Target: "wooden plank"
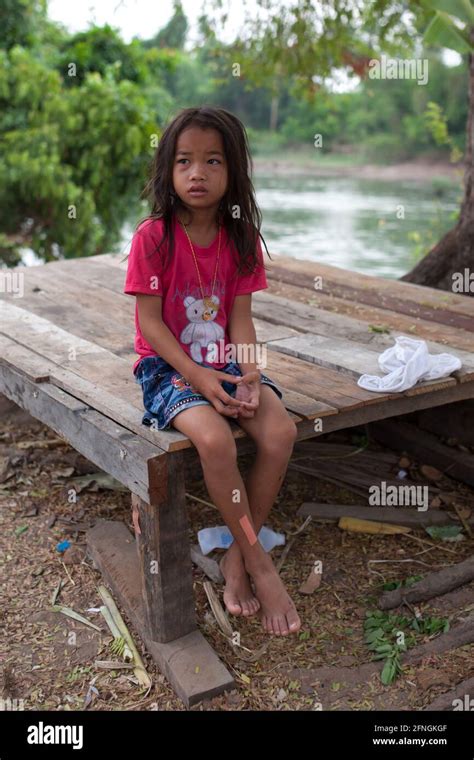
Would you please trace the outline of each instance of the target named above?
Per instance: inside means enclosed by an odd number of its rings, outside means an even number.
[[[88,273],[82,271],[80,264],[81,260],[75,260],[75,266],[71,266],[71,262],[66,260],[33,267],[19,267],[15,270],[24,275],[24,292],[21,300],[24,307],[28,309],[35,299],[42,296],[49,296],[54,303],[66,306],[65,296],[74,295],[74,298],[67,298],[67,305],[73,305],[77,302],[88,310],[107,316],[109,309],[117,310],[117,315],[125,304],[129,312],[124,323],[128,322],[129,316],[133,316],[133,299],[123,293],[124,277],[122,284],[122,290],[114,292],[104,286],[100,279],[105,280],[106,272],[102,270],[95,282],[88,278]],[[19,299],[8,293],[2,293],[2,297],[18,304]],[[116,270],[106,269],[111,275],[116,275]],[[58,297],[62,292],[62,299]]]
[[[467,350],[472,349],[472,339],[466,331],[431,323],[414,315],[406,316],[382,309],[377,301],[372,307],[329,295],[323,291],[312,290],[313,280],[312,269],[319,266],[328,267],[310,262],[291,259],[288,264],[290,268],[296,265],[308,274],[308,266],[310,276],[303,280],[304,298],[310,298],[322,308],[330,311],[334,310],[354,314],[361,320],[366,319],[370,323],[384,322],[391,325],[394,319],[398,321],[396,328],[402,332],[437,341]],[[125,274],[123,270],[105,264],[100,256],[85,259],[67,260],[46,265],[42,269],[53,266],[70,274],[74,273],[74,278],[89,283],[94,283],[98,286],[122,295]],[[425,299],[427,290],[430,298],[435,298],[434,307],[447,305],[463,314],[470,313],[465,303],[473,299],[406,283],[365,276],[369,284],[373,279],[378,287],[382,285],[391,289],[395,283],[404,290],[420,291]],[[253,311],[256,317],[268,317],[259,307],[258,300],[271,293],[255,293],[252,300],[257,306]],[[339,272],[341,277],[350,277],[351,282],[356,273],[332,267],[328,268]],[[297,324],[292,320],[286,320],[286,324],[291,323],[297,329],[301,329],[301,324]],[[275,281],[269,271],[269,283],[271,289]],[[278,263],[285,261],[282,257],[278,257]],[[287,283],[286,289],[293,287]],[[294,289],[301,291],[301,287]]]
[[[126,270],[115,266],[111,266],[104,263],[94,256],[83,258],[63,260],[44,265],[44,268],[54,266],[54,272],[61,272],[76,279],[81,282],[94,284],[105,290],[110,290],[117,294],[125,295],[123,292],[126,276]],[[133,302],[133,300],[129,295],[127,297]]]
[[[338,413],[338,408],[295,391],[279,386],[282,393],[282,402],[287,410],[292,412],[298,416],[298,421],[301,421],[301,418],[308,419],[314,419]]]
[[[33,343],[35,352],[50,362],[50,382],[81,398],[94,408],[167,451],[193,446],[188,438],[174,430],[164,432],[154,428],[148,428],[141,423],[144,411],[140,387],[134,380],[128,363],[105,349],[89,341],[84,340],[31,313],[0,300],[0,321],[3,333],[7,332],[26,348]],[[239,426],[233,429],[234,437],[245,437],[245,433]],[[9,362],[13,362],[13,347],[10,343]]]
[[[411,317],[371,306],[338,298],[320,291],[314,291],[285,283],[285,293],[296,303],[301,302],[305,304],[309,302],[317,311],[318,316],[323,311],[354,317],[369,324],[384,326],[399,332],[416,337],[434,341],[440,344],[472,352],[472,333],[465,330],[450,327],[418,318]],[[269,279],[269,287],[268,294],[274,297],[276,288],[276,281]],[[296,328],[302,329],[299,323],[292,321]]]
[[[314,276],[320,274],[329,281],[327,270],[333,279],[337,276],[346,282],[348,278],[353,282],[363,278],[365,290],[374,287],[378,292],[381,288],[391,293],[396,292],[399,298],[405,297],[406,292],[415,304],[417,298],[422,306],[429,297],[430,308],[438,311],[447,309],[465,316],[473,316],[474,310],[468,302],[472,299],[446,292],[391,280],[367,276],[317,263],[277,257],[277,261],[268,274],[271,286],[276,281],[272,272],[283,264],[290,272],[296,269],[304,274],[305,279],[299,281],[300,286],[304,287],[309,297],[324,301],[324,308],[330,308],[327,302],[332,301],[334,308],[350,307],[353,301],[335,297],[326,291],[314,290]],[[114,292],[122,294],[125,277],[126,263],[121,267],[110,266],[110,261],[114,259],[120,260],[124,256],[118,255],[108,259],[104,256],[96,256],[85,259],[67,260],[47,265],[61,268],[70,275],[74,270],[74,277],[85,282],[95,283],[102,288],[110,289]],[[413,324],[421,322],[420,330],[431,324],[427,319],[419,320],[419,315],[411,314],[399,328],[406,333]],[[381,309],[377,300],[373,303],[377,313],[367,321],[383,321],[387,314],[386,309]],[[432,325],[433,331],[427,337],[437,338],[436,325]],[[253,296],[253,301],[268,294],[256,292]],[[266,315],[256,311],[254,315],[265,317]],[[465,343],[459,347],[468,349],[469,345]],[[279,270],[278,277],[283,275]],[[403,317],[402,313],[397,316]]]
[[[310,515],[316,520],[321,520],[331,522],[338,522],[341,517],[351,517],[412,527],[437,526],[459,524],[451,518],[450,514],[443,510],[435,509],[430,509],[426,511],[419,511],[415,508],[342,505],[338,504],[325,504],[306,502],[298,509],[297,514],[302,517]],[[474,525],[474,516],[468,521]]]
[[[275,340],[299,335],[299,332],[285,324],[279,324],[277,325],[260,318],[254,318],[253,321],[255,327],[257,342],[261,344],[264,344],[271,340]]]
[[[359,388],[355,382],[340,375],[337,371],[318,366],[308,362],[274,351],[267,351],[267,366],[264,371],[273,377],[277,383],[296,391],[312,397],[338,409],[346,409],[380,402],[377,394]],[[387,397],[382,394],[382,399]]]
[[[36,383],[20,372],[0,361],[0,391],[17,404],[63,437],[78,451],[99,467],[146,500],[154,498],[156,494],[148,490],[149,471],[154,461],[165,453],[161,449],[141,439],[126,429],[95,411],[79,400],[48,382]]]
[[[114,351],[112,343],[118,343],[118,349],[123,350],[125,346],[133,347],[134,323],[134,301],[122,292],[124,283],[120,280],[115,279],[114,291],[104,287],[103,282],[110,272],[96,266],[88,267],[60,269],[55,262],[49,265],[34,268],[25,280],[25,292],[22,302],[23,308],[46,317],[45,310],[54,308],[53,304],[60,307],[58,323],[64,326],[73,325],[78,316],[85,316],[88,330],[80,336],[98,343],[104,330],[109,343],[104,346]],[[284,324],[276,325],[263,319],[256,318],[254,322],[259,344],[270,340],[298,335],[298,331]],[[93,277],[102,279],[100,285],[90,277],[91,268]],[[67,309],[64,303],[64,293],[68,293]],[[16,304],[12,293],[8,302]],[[88,323],[86,318],[90,315]]]
[[[118,294],[88,282],[87,287],[69,273],[55,269],[54,274],[50,271],[43,271],[49,267],[35,267],[25,282],[25,293],[22,304],[29,312],[50,320],[81,338],[92,342],[121,357],[130,361],[130,370],[137,357],[133,350],[134,322],[134,303],[126,295]],[[255,324],[258,342],[263,343],[268,340],[298,335],[297,331],[284,325],[276,325],[257,318]],[[289,411],[306,417],[323,410],[312,399],[308,399],[301,394],[297,397],[290,390],[285,391],[285,402]],[[64,292],[68,292],[68,303],[64,304]],[[16,305],[12,295],[8,302]]]
[[[233,678],[199,631],[195,630],[171,642],[162,643],[149,639],[146,634],[141,591],[140,566],[134,539],[124,524],[110,521],[99,521],[87,534],[88,550],[95,563],[101,570],[106,582],[148,651],[179,697],[189,707],[235,686]]]
[[[133,351],[134,325],[134,304],[125,294],[118,297],[110,291],[91,284],[86,287],[72,276],[59,271],[45,272],[42,267],[32,267],[32,272],[25,277],[24,290],[21,306],[29,312],[45,318],[82,338],[93,342],[117,354],[130,353],[137,358]],[[16,306],[20,305],[12,294],[2,294],[3,300]]]
[[[337,338],[330,338],[320,335],[306,334],[289,338],[271,341],[267,345],[268,349],[284,353],[314,364],[336,370],[356,381],[365,372],[371,374],[381,374],[378,362],[378,352],[356,342]]]
[[[303,287],[314,289],[314,277],[322,277],[323,290],[337,296],[338,287],[345,298],[355,290],[359,295],[354,299],[363,303],[370,303],[365,297],[371,294],[379,295],[382,301],[392,299],[401,305],[403,309],[420,307],[430,313],[434,311],[443,312],[443,317],[452,318],[460,317],[474,319],[474,305],[469,297],[428,287],[351,271],[325,264],[281,256],[276,256],[269,273],[270,278],[278,278],[284,281],[286,276],[297,285],[296,275]],[[441,321],[432,317],[431,321]]]
[[[336,313],[318,308],[311,292],[300,288],[293,288],[300,300],[293,299],[267,291],[260,291],[253,294],[252,299],[252,314],[276,325],[283,324],[292,324],[299,333],[308,333],[353,340],[363,344],[373,343],[377,335],[369,330],[368,326],[365,322]]]
[[[378,376],[382,375],[378,362],[378,353],[354,342],[328,338],[316,335],[306,335],[293,338],[270,342],[267,348],[280,351],[292,356],[312,362],[318,365],[336,370],[344,375],[353,377],[356,382],[364,372]],[[455,377],[451,376],[441,379],[419,383],[415,386],[403,392],[408,395],[418,395],[422,393],[433,392],[457,383]],[[472,373],[474,377],[474,367]]]
[[[352,316],[325,311],[310,304],[302,303],[270,293],[263,292],[255,294],[253,301],[255,300],[253,311],[257,313],[265,313],[267,319],[276,323],[280,321],[289,322],[296,325],[300,334],[308,334],[346,341],[349,349],[349,355],[355,350],[360,351],[360,347],[353,347],[354,343],[361,344],[366,350],[378,353],[393,345],[395,337],[406,333],[395,329],[389,334],[383,334],[370,330],[367,323]],[[474,371],[474,353],[456,348],[452,349],[442,344],[432,340],[426,340],[430,353],[442,353],[448,351],[459,357],[466,368],[461,373],[466,380]],[[474,342],[471,335],[468,333],[471,349]],[[438,335],[440,326],[434,325]],[[365,358],[370,358],[370,353],[364,353]],[[367,370],[360,369],[360,374]]]

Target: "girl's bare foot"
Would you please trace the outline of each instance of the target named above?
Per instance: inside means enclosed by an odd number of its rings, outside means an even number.
[[[224,601],[227,608],[230,613],[237,616],[240,615],[247,617],[254,615],[260,608],[260,604],[252,590],[249,577],[244,565],[240,550],[236,550],[233,543],[224,556],[220,561],[219,566],[226,582],[224,593]]]
[[[249,570],[255,585],[256,594],[261,606],[261,618],[263,627],[268,633],[278,635],[287,635],[291,633],[297,633],[301,626],[301,622],[295,606],[288,594],[282,581],[269,555],[263,554],[258,563]]]

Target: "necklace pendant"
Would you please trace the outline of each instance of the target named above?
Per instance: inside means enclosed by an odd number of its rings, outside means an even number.
[[[205,307],[210,309],[217,310],[216,307],[217,306],[210,296],[205,296],[203,300],[204,305]]]

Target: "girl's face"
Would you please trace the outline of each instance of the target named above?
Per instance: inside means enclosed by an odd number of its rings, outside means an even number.
[[[223,141],[220,132],[212,128],[203,129],[199,127],[192,126],[182,131],[177,140],[173,172],[173,182],[175,191],[183,203],[192,209],[208,209],[213,207],[217,208],[227,188],[227,164],[224,153]],[[203,190],[198,193],[197,188]]]

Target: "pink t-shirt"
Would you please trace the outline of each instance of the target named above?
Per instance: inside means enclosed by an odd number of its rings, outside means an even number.
[[[230,359],[224,356],[225,346],[230,343],[227,326],[235,296],[268,288],[263,262],[263,257],[260,239],[257,244],[258,264],[254,273],[237,275],[237,265],[231,251],[226,231],[222,227],[220,256],[212,300],[203,301],[193,256],[185,231],[175,218],[174,223],[174,254],[166,267],[161,267],[165,245],[157,253],[156,248],[162,238],[164,225],[161,219],[144,221],[133,236],[128,262],[124,293],[131,295],[140,293],[162,297],[162,318],[187,354],[195,361],[211,365],[216,369],[222,369]],[[210,297],[218,250],[218,235],[209,247],[203,247],[193,244],[205,297]],[[138,308],[135,304],[135,324],[136,332],[134,346],[139,357],[133,365],[133,372],[143,357],[159,355],[147,342],[141,332],[138,317]]]

